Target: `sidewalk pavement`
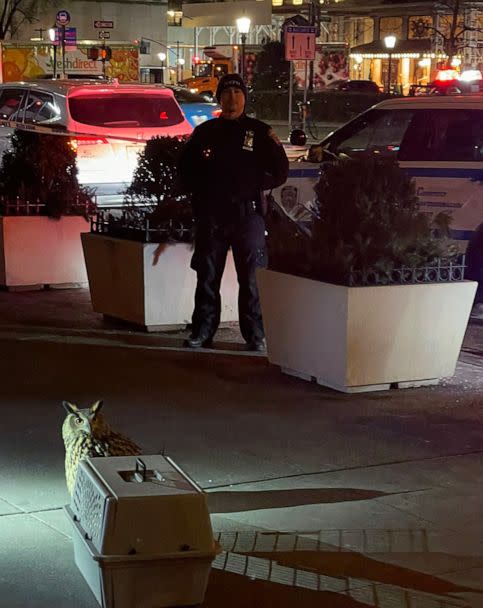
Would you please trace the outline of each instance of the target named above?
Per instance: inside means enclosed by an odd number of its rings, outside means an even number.
[[[136,440],[148,454],[163,449],[207,491],[213,527],[225,551],[215,561],[203,607],[265,608],[312,607],[444,608],[483,607],[483,416],[483,317],[475,309],[455,376],[437,386],[348,396],[284,375],[261,355],[243,351],[241,338],[234,324],[219,330],[213,350],[194,352],[181,348],[186,331],[146,334],[122,323],[108,322],[91,311],[87,289],[15,293],[0,292],[0,317],[2,445],[3,466],[0,475],[0,606],[7,608],[94,608],[98,605],[74,563],[71,532],[61,507],[68,502],[63,473],[64,450],[60,433],[63,416],[61,402],[64,398],[84,405],[103,397],[106,416],[115,428]]]

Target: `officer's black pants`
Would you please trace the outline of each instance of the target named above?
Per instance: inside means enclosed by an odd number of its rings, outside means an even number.
[[[265,226],[263,218],[257,213],[251,213],[234,223],[218,225],[211,222],[198,222],[195,243],[195,248],[191,266],[197,273],[197,285],[195,295],[195,306],[192,319],[193,335],[214,336],[220,321],[221,308],[220,287],[228,250],[232,248],[239,286],[238,308],[240,330],[246,342],[263,339],[264,332],[255,274],[256,268],[266,265]]]

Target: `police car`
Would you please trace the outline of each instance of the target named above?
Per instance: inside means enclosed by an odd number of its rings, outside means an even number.
[[[274,194],[281,204],[289,189],[293,209],[298,207],[298,218],[301,208],[310,209],[315,197],[313,187],[317,181],[324,160],[330,161],[334,154],[344,153],[350,156],[370,152],[383,157],[394,157],[415,181],[422,211],[432,216],[440,212],[446,212],[452,215],[451,234],[460,250],[464,251],[476,232],[483,235],[483,95],[450,95],[400,98],[385,101],[374,106],[329,135],[320,145],[322,165],[311,163],[291,163],[288,182]]]
[[[73,80],[43,80],[0,84],[0,156],[9,147],[11,134],[16,127],[41,132],[67,133],[71,145],[76,151],[79,183],[102,188],[108,185],[113,193],[122,191],[131,181],[137,162],[139,152],[143,150],[147,140],[155,136],[183,136],[192,133],[192,127],[186,119],[171,90],[154,85],[120,84],[114,81],[101,82],[90,79],[85,81]]]

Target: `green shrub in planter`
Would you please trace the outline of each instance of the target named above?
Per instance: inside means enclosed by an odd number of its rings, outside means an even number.
[[[188,222],[192,221],[191,207],[186,196],[179,191],[177,170],[178,160],[186,140],[173,137],[154,137],[148,141],[145,148],[139,155],[138,162],[131,185],[125,190],[125,208],[130,215],[145,217],[154,223],[173,219]],[[141,203],[143,209],[138,208]]]
[[[79,185],[77,177],[76,155],[67,137],[34,133],[16,129],[12,137],[12,148],[4,153],[2,166],[0,170],[0,194],[8,201],[12,202],[18,200],[22,203],[40,204],[39,213],[54,218],[59,218],[64,215],[77,215],[81,212],[93,212],[92,192],[89,188]]]
[[[390,282],[393,271],[402,268],[419,268],[437,263],[440,258],[456,258],[456,252],[449,239],[449,216],[440,213],[430,225],[427,215],[420,212],[414,181],[391,159],[383,159],[364,155],[356,158],[342,158],[325,166],[320,179],[315,188],[319,202],[318,209],[308,232],[297,230],[296,225],[282,215],[277,214],[269,218],[268,239],[270,269],[338,284],[349,285],[351,272],[355,271],[363,277],[376,272],[383,282]]]
[[[158,227],[161,231],[157,238],[153,231],[153,239],[162,237],[166,228],[167,223],[171,223],[173,230],[170,236],[176,236],[176,230],[182,234],[182,228],[191,231],[193,220],[190,202],[187,196],[179,190],[177,170],[178,159],[185,143],[185,139],[170,137],[154,137],[148,141],[144,150],[139,154],[138,161],[131,185],[125,190],[124,207],[124,218],[120,221],[111,220],[112,228],[116,230],[116,236],[125,236],[131,239],[133,226],[145,232],[147,220],[151,230],[155,231]],[[184,232],[184,237],[179,240],[188,240],[192,238]],[[129,230],[124,230],[121,226],[129,225]]]

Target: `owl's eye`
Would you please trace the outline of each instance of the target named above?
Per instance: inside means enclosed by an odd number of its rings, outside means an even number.
[[[78,425],[82,424],[82,419],[79,417],[78,416],[75,420],[75,423]]]

